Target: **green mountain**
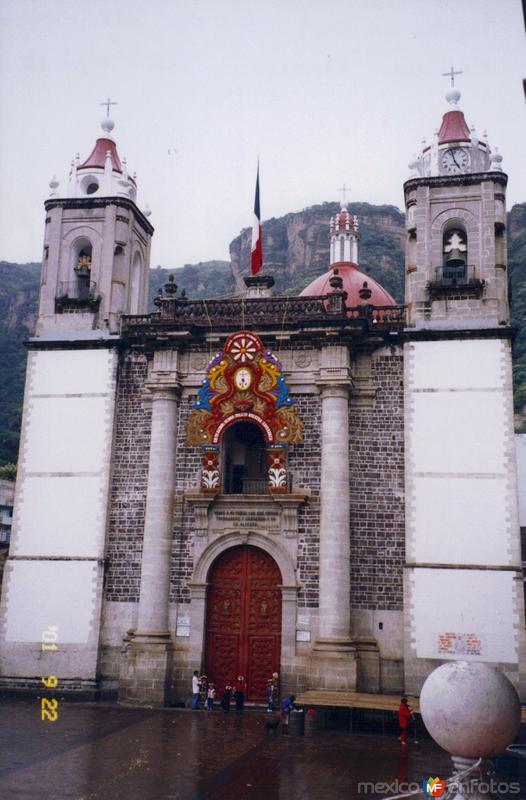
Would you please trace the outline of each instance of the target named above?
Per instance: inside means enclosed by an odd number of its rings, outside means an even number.
[[[40,264],[12,264],[0,261],[0,367],[2,378],[0,385],[0,464],[13,463],[17,461],[27,353],[23,343],[35,329],[40,278]]]
[[[17,458],[26,361],[26,351],[23,343],[34,331],[38,300],[40,265],[0,262],[0,363],[3,379],[0,385],[0,465],[16,462]],[[278,218],[273,218],[262,223],[265,258],[265,272],[275,275],[277,293],[296,294],[318,275],[326,270],[329,258],[328,225],[330,216],[339,210],[338,203],[324,203]],[[404,262],[403,250],[405,239],[404,215],[393,206],[376,206],[364,203],[349,204],[350,212],[360,217],[360,268],[368,273],[387,289],[398,302],[403,302]],[[180,268],[168,269],[158,266],[150,271],[150,308],[154,309],[153,298],[167,280],[169,274],[173,274],[180,290],[184,288],[189,298],[219,297],[242,291],[244,275],[248,273],[250,261],[250,229],[245,229],[230,244],[231,262],[213,261],[185,265]],[[517,330],[514,346],[514,388],[518,430],[526,432],[526,203],[513,206],[508,216],[509,275],[512,292],[512,320]]]

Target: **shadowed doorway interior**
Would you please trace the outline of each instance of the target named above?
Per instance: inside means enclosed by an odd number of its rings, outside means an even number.
[[[250,422],[243,421],[230,426],[223,436],[224,468],[224,485],[223,489],[226,494],[268,494],[268,475],[266,463],[266,446],[262,432],[258,425]]]

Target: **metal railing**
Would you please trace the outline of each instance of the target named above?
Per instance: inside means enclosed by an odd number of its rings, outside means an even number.
[[[431,297],[450,297],[459,294],[467,296],[471,296],[480,297],[484,290],[485,284],[485,280],[477,277],[475,265],[470,265],[455,267],[443,266],[434,267],[435,279],[427,282],[427,288]]]
[[[218,327],[236,329],[240,326],[258,328],[277,325],[284,327],[300,324],[320,326],[337,322],[340,326],[365,330],[369,328],[392,330],[402,329],[406,322],[406,305],[375,306],[366,304],[351,307],[346,305],[342,292],[314,297],[302,297],[292,298],[278,297],[251,299],[198,300],[192,301],[186,299],[162,298],[158,303],[159,312],[145,315],[123,315],[122,320],[123,335],[141,334],[161,328],[201,328],[205,330]]]
[[[63,281],[59,283],[57,295],[57,299],[84,300],[95,300],[97,296],[97,284],[94,282],[89,282],[80,278],[74,281]]]
[[[237,478],[231,481],[225,486],[224,493],[228,495],[246,495],[250,494],[257,495],[264,495],[269,493],[269,486],[267,478]]]
[[[446,263],[445,265],[435,267],[435,282],[440,283],[445,286],[468,285],[477,280],[475,265],[466,265],[458,267],[448,267]]]

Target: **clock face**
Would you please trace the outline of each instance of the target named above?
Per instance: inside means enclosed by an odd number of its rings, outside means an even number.
[[[470,155],[467,149],[460,147],[454,147],[443,151],[441,159],[442,171],[447,174],[459,174],[467,171],[470,165]]]
[[[250,370],[244,367],[238,369],[235,373],[234,378],[234,382],[237,388],[241,391],[246,391],[251,386],[252,380],[252,375]]]

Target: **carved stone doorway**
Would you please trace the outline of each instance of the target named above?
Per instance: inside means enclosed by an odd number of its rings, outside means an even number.
[[[246,700],[264,702],[266,683],[274,671],[280,672],[282,609],[281,587],[282,578],[279,568],[271,556],[261,549],[251,546],[237,546],[226,551],[217,558],[209,571],[208,580],[205,662],[205,671],[209,679],[214,682],[219,697],[222,693],[226,684],[234,682],[238,675],[244,675],[247,685]]]

